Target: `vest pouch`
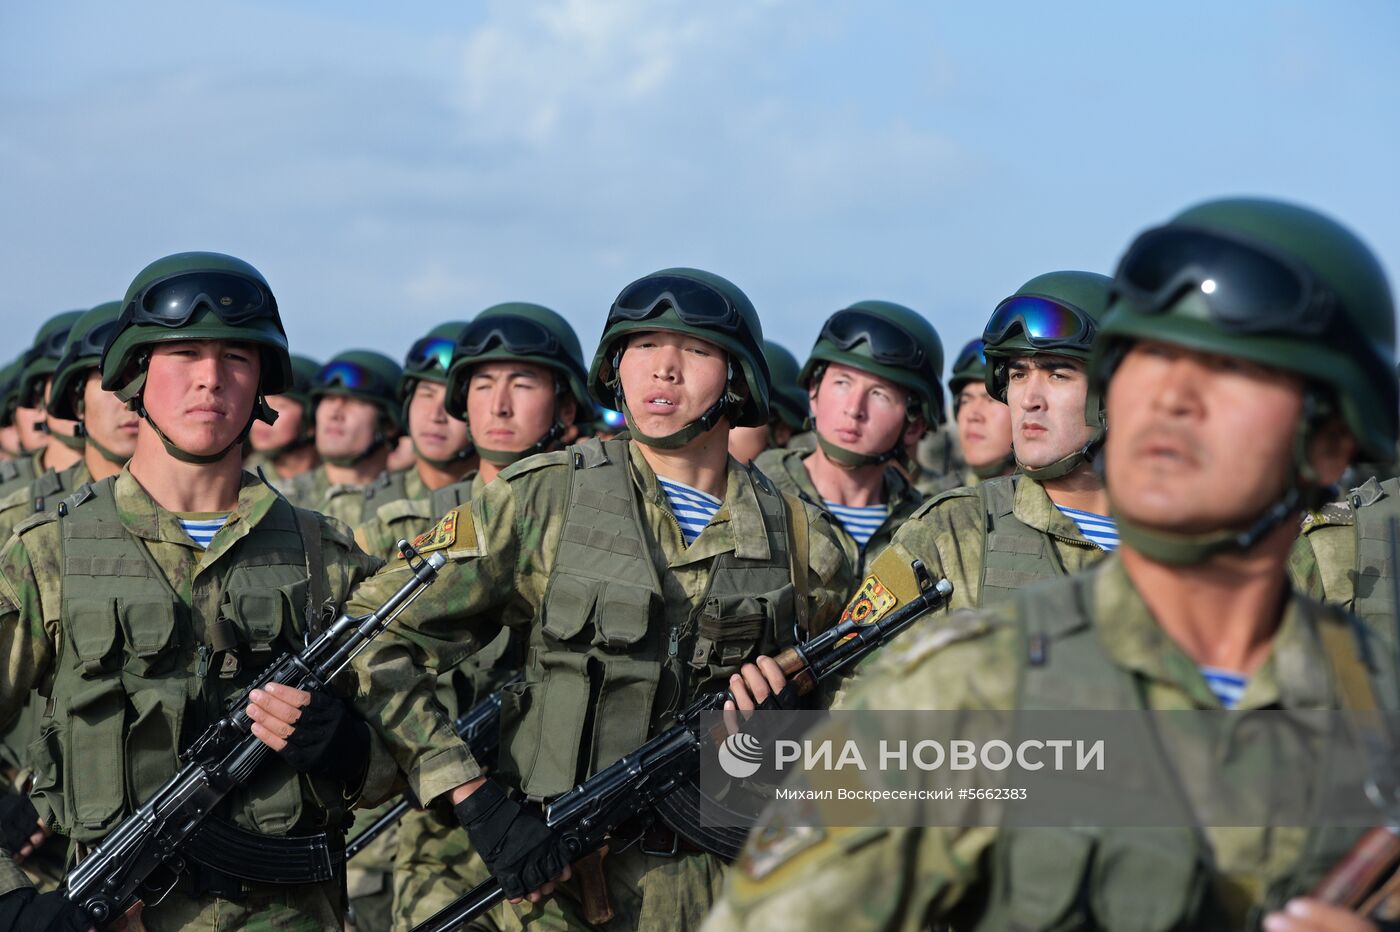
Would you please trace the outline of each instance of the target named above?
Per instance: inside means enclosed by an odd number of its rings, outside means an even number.
[[[652,708],[659,683],[661,662],[619,656],[602,658],[602,683],[593,720],[594,735],[590,771],[596,772],[635,750],[648,738],[652,717]]]
[[[115,670],[118,665],[115,649],[117,639],[117,613],[115,599],[75,599],[66,600],[63,609],[64,632],[73,650],[80,673],[85,677],[93,677]]]
[[[1207,881],[1196,852],[1192,830],[1183,828],[1108,829],[1099,842],[1099,851],[1094,860],[1088,891],[1089,904],[1098,925],[1106,929],[1139,929],[1145,932],[1162,932],[1191,926],[1188,918],[1197,914],[1205,892]]]
[[[578,637],[592,616],[603,582],[557,572],[550,582],[544,601],[542,629],[547,636],[559,641],[569,641]]]
[[[95,685],[71,698],[68,711],[69,724],[62,768],[64,776],[64,806],[71,817],[72,836],[78,841],[92,841],[102,836],[122,812],[125,798],[124,761],[124,736],[127,702],[121,680],[113,679]]]
[[[290,607],[291,593],[284,590],[299,587],[302,601],[296,608],[297,612],[304,609],[305,583],[300,583],[293,587],[258,589],[226,590],[224,601],[220,608],[220,623],[229,623],[237,640],[253,655],[269,654],[284,630],[284,621]]]
[[[1086,926],[1086,916],[1070,916],[1079,904],[1079,895],[1086,881],[1095,847],[1095,836],[1074,829],[1011,829],[1002,854],[1004,871],[1001,897],[1009,922],[996,927],[1024,930],[1080,929]],[[1106,925],[1108,929],[1125,927]]]
[[[518,767],[522,790],[533,798],[549,798],[570,789],[575,783],[586,721],[590,707],[589,655],[565,650],[539,652],[540,681],[527,684],[519,725],[503,748],[502,768]]]
[[[178,752],[185,699],[183,682],[135,690],[129,697],[135,715],[125,738],[126,769],[130,800],[137,807],[174,774],[179,765]]]
[[[62,834],[68,834],[68,814],[60,788],[61,735],[56,727],[48,726],[40,729],[36,738],[27,747],[27,759],[32,771],[31,798],[39,813],[50,827]]]
[[[128,672],[141,676],[147,676],[159,671],[173,653],[168,651],[173,639],[176,622],[176,606],[168,600],[123,600],[118,601],[117,610],[126,642],[125,646],[126,656],[124,667]]]
[[[300,776],[274,754],[257,769],[251,779],[240,788],[236,799],[235,820],[243,827],[266,834],[285,835],[301,820],[303,809],[304,795]]]
[[[624,650],[642,639],[648,628],[655,596],[649,589],[614,581],[605,582],[601,597],[596,606],[594,645],[611,650]]]
[[[761,644],[775,642],[779,624],[793,621],[793,591],[790,585],[762,595],[714,596],[707,598],[697,615],[697,640],[691,659],[692,667],[709,669],[710,675],[728,675],[753,658]]]

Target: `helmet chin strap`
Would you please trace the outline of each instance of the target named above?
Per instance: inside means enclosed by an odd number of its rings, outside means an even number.
[[[1230,552],[1244,553],[1252,549],[1265,537],[1302,510],[1319,507],[1336,496],[1336,489],[1319,482],[1308,458],[1309,447],[1316,430],[1331,412],[1330,406],[1313,391],[1304,395],[1304,409],[1295,432],[1290,473],[1287,486],[1282,493],[1246,526],[1199,534],[1174,533],[1148,527],[1111,511],[1122,542],[1155,562],[1178,566],[1198,565],[1219,554]]]
[[[358,465],[388,445],[388,438],[382,430],[376,430],[372,441],[364,450],[359,453],[341,456],[330,456],[322,454],[322,459],[331,465],[341,468],[351,468]]]
[[[448,469],[469,459],[478,452],[478,448],[469,440],[465,446],[452,456],[445,458],[429,457],[422,452],[416,442],[410,435],[410,440],[415,456],[420,460],[438,469]]]
[[[1023,474],[1037,481],[1054,480],[1070,474],[1082,465],[1093,461],[1105,439],[1105,431],[1100,427],[1083,447],[1049,464],[1039,467],[1031,467],[1015,458],[1016,464]]]
[[[508,451],[491,449],[477,445],[476,450],[483,460],[501,466],[506,466],[536,454],[545,452],[553,447],[566,430],[566,426],[557,418],[549,429],[532,445],[520,451]]]
[[[623,413],[630,435],[644,445],[657,449],[666,450],[679,449],[713,428],[731,411],[736,413],[742,409],[743,398],[732,389],[733,379],[733,363],[728,364],[725,389],[717,399],[696,419],[673,433],[659,436],[650,435],[639,429],[621,388],[620,377],[616,375],[620,362],[620,353],[614,357],[614,376],[608,385],[614,391],[618,408]]]
[[[86,445],[97,451],[102,458],[108,462],[118,466],[124,465],[129,458],[118,454],[106,447],[87,431],[84,423],[81,419],[85,414],[83,401],[79,398],[76,406],[79,417],[75,429],[75,436],[84,437]]]
[[[49,435],[65,447],[75,452],[81,452],[84,448],[86,440],[80,423],[71,436],[57,431],[50,430]]]
[[[818,445],[826,457],[840,466],[850,469],[879,465],[889,462],[902,454],[904,450],[902,435],[893,448],[880,454],[872,454],[860,453],[837,445],[818,433],[817,437]]]

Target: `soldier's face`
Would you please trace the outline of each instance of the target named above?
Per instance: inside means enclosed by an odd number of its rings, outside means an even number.
[[[1072,358],[1052,355],[1039,355],[1010,359],[1008,367],[1008,407],[1011,419],[1012,440],[1017,460],[1029,467],[1048,466],[1087,444],[1095,431],[1085,423],[1084,413],[1087,384],[1083,362]]]
[[[768,448],[770,439],[770,429],[766,426],[760,427],[731,427],[728,438],[729,454],[741,463],[747,464]]]
[[[294,443],[299,435],[304,414],[304,406],[294,398],[284,395],[269,395],[265,400],[278,414],[276,422],[270,425],[260,420],[256,421],[251,430],[249,439],[254,450],[261,451],[271,450]]]
[[[119,456],[129,458],[134,454],[140,421],[139,417],[112,393],[102,390],[100,371],[94,370],[89,372],[83,386],[83,422],[86,433],[99,444]]]
[[[14,419],[18,438],[23,452],[34,452],[45,447],[48,439],[47,433],[41,429],[46,423],[46,409],[42,407],[29,407],[21,406],[16,408]]]
[[[820,436],[842,448],[865,454],[882,454],[891,449],[903,438],[906,446],[916,443],[923,432],[923,421],[917,417],[912,425],[907,416],[910,401],[908,393],[898,385],[878,376],[838,363],[831,363],[825,369],[820,380],[809,393],[815,428]]]
[[[47,424],[50,435],[57,434],[70,437],[74,435],[77,425],[77,421],[55,417],[50,410],[47,419]],[[46,405],[46,409],[50,408],[53,382],[51,378],[45,381],[43,389],[43,395]]]
[[[960,388],[958,398],[958,413],[956,421],[959,437],[966,462],[973,467],[985,466],[1003,459],[1012,452],[1011,408],[990,396],[983,382],[970,382]]]
[[[317,402],[315,417],[316,431],[315,438],[316,448],[323,457],[352,457],[365,453],[374,441],[379,424],[380,412],[378,407],[369,401],[344,395],[326,395]]]
[[[12,457],[20,455],[19,437],[18,430],[13,424],[5,427],[0,427],[0,449],[6,454]]]
[[[1110,427],[1105,447],[1107,486],[1114,508],[1126,517],[1157,529],[1195,535],[1249,523],[1284,492],[1289,478],[1295,433],[1302,410],[1304,387],[1299,377],[1236,358],[1198,352],[1154,341],[1135,344],[1126,354],[1107,387],[1107,416]],[[1313,465],[1324,482],[1336,482],[1354,449],[1348,436],[1327,430],[1314,447]]]
[[[727,353],[716,344],[680,333],[656,331],[631,334],[627,342],[618,369],[624,395],[633,418],[642,432],[654,436],[664,436],[678,431],[704,414],[725,392],[728,373]],[[724,429],[722,420],[714,429]]]
[[[420,381],[416,384],[409,406],[409,431],[414,443],[424,456],[437,460],[449,460],[466,447],[469,442],[468,424],[448,415],[444,406],[446,391],[444,385],[428,381]]]
[[[240,342],[213,340],[197,340],[155,344],[151,350],[142,400],[150,416],[178,448],[196,455],[214,454],[230,445],[247,425],[257,396],[260,372],[260,354],[254,345]]]

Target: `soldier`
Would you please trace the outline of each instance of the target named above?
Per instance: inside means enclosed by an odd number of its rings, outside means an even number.
[[[245,451],[244,468],[261,474],[268,483],[285,493],[290,489],[292,480],[297,476],[314,469],[321,463],[314,444],[314,417],[311,390],[322,365],[307,357],[291,354],[292,385],[284,392],[266,397],[267,404],[279,415],[273,425],[259,420],[253,425]]]
[[[574,423],[579,411],[591,411],[594,405],[587,393],[587,371],[576,334],[563,317],[539,305],[511,302],[485,309],[460,336],[448,376],[446,401],[449,413],[469,424],[481,458],[481,470],[466,481],[435,494],[429,511],[438,517],[468,502],[510,465],[535,454],[558,449],[578,438]],[[401,822],[394,880],[394,929],[407,931],[491,875],[443,799],[436,806],[408,813]],[[506,627],[483,649],[438,678],[437,695],[451,718],[465,712],[520,671],[524,660],[523,637]],[[432,518],[415,527],[405,520],[387,524],[397,533],[415,535],[432,527]]]
[[[22,522],[0,555],[0,722],[9,723],[33,687],[47,699],[31,751],[34,802],[47,824],[82,850],[95,843],[175,772],[181,745],[225,712],[225,703],[284,650],[300,647],[307,632],[379,563],[356,549],[347,529],[314,513],[297,509],[241,467],[241,446],[254,419],[274,417],[262,398],[290,385],[290,363],[274,297],[261,275],[244,261],[212,253],[184,253],[156,261],[135,277],[100,362],[100,387],[132,405],[141,419],[135,453],[121,473],[83,486],[52,511]],[[364,788],[383,797],[394,775],[385,757],[371,757],[371,735],[337,698],[317,696],[314,715],[294,727],[265,725],[261,704],[254,707],[254,732],[283,756],[269,761],[212,816],[260,834],[305,839],[310,866],[312,846],[337,845],[346,805]],[[169,897],[143,912],[151,929],[228,929],[261,922],[280,928],[325,929],[340,925],[344,910],[342,881],[280,875],[276,883],[251,862],[246,880],[192,862]],[[39,908],[6,860],[0,863],[0,903]],[[257,702],[313,702],[307,694],[275,683],[253,697]]]
[[[741,427],[731,428],[729,440],[730,452],[741,464],[748,464],[766,450],[786,447],[791,439],[804,431],[809,414],[809,406],[807,396],[798,383],[800,367],[792,353],[772,340],[765,340],[763,349],[772,381],[770,422],[765,427]]]
[[[15,422],[22,451],[28,461],[0,486],[0,497],[7,496],[47,470],[58,471],[70,467],[81,459],[82,440],[73,436],[76,422],[52,419],[45,410],[52,373],[63,353],[70,328],[83,312],[69,311],[55,316],[41,327],[30,349],[24,354],[16,385]]]
[[[403,370],[384,354],[366,350],[351,350],[334,356],[319,372],[311,394],[315,414],[315,442],[322,464],[294,479],[288,497],[294,504],[333,516],[353,527],[364,519],[364,489],[385,470],[389,454],[401,434],[401,405],[397,389]]]
[[[963,484],[970,487],[988,479],[1010,475],[1017,469],[1012,445],[1011,416],[1009,406],[988,394],[986,386],[986,362],[982,341],[979,337],[965,346],[954,364],[949,382],[959,442],[967,466]]]
[[[0,485],[17,476],[18,467],[4,465],[17,460],[23,455],[20,445],[18,432],[14,419],[18,390],[18,376],[21,369],[20,360],[16,359],[0,369]]]
[[[531,901],[493,914],[502,922],[593,925],[615,912],[622,928],[686,929],[698,924],[719,888],[721,861],[659,826],[639,846],[579,862],[579,879],[552,896],[555,878],[570,876],[559,837],[546,827],[533,803],[556,796],[645,741],[699,692],[728,688],[742,711],[788,702],[781,672],[771,660],[745,663],[792,642],[796,630],[819,631],[834,622],[850,582],[850,569],[824,513],[778,493],[761,475],[737,464],[726,452],[729,425],[760,426],[768,421],[768,380],[757,313],[743,292],[723,278],[693,269],[668,269],[625,287],[612,307],[587,379],[591,397],[625,412],[630,438],[601,442],[594,439],[517,462],[417,541],[450,559],[439,578],[356,663],[364,712],[382,729],[418,798],[429,803],[447,794],[471,842],[510,896]],[[505,689],[500,760],[490,779],[450,729],[435,698],[430,670],[446,668],[494,639],[503,624],[518,629],[530,649],[522,683]],[[351,606],[372,601],[404,572],[397,562],[360,588]],[[600,898],[584,914],[580,884]]]
[[[1237,199],[1200,204],[1135,240],[1118,267],[1115,299],[1089,369],[1091,397],[1107,390],[1106,470],[1124,547],[1091,570],[1038,587],[992,609],[959,615],[893,646],[847,696],[852,709],[1351,709],[1393,703],[1394,657],[1376,651],[1355,619],[1289,589],[1285,567],[1300,509],[1312,505],[1357,454],[1392,449],[1397,434],[1393,302],[1383,273],[1368,248],[1337,223],[1304,208],[1272,201]],[[803,929],[817,922],[849,929],[913,927],[953,916],[960,928],[1227,929],[1310,930],[1375,928],[1335,907],[1289,899],[1309,890],[1362,833],[1357,828],[1023,828],[769,829],[759,826],[708,929]],[[1226,754],[1227,777],[1240,781],[1311,766],[1295,744]],[[1177,765],[1163,754],[1145,768],[1170,773]]]
[[[799,384],[808,394],[818,448],[806,456],[795,450],[769,450],[755,462],[784,491],[826,511],[834,518],[852,566],[863,568],[867,555],[879,554],[896,530],[921,504],[922,496],[894,462],[916,443],[929,427],[945,420],[941,381],[943,357],[941,340],[928,321],[911,309],[884,301],[861,301],[828,317],[799,378]]]
[[[1098,322],[1108,302],[1110,278],[1092,273],[1069,271],[1037,276],[996,307],[984,332],[988,393],[1009,405],[1015,456],[1022,473],[946,492],[927,502],[896,531],[890,547],[870,564],[872,573],[892,571],[916,558],[954,585],[949,610],[992,603],[1031,583],[1071,573],[1101,559],[1116,543],[1102,482],[1092,464],[1104,437],[1103,422],[1095,399],[1088,401],[1086,366]]]

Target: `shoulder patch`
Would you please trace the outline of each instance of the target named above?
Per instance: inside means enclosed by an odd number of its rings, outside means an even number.
[[[864,581],[848,603],[840,619],[841,623],[852,621],[858,625],[874,624],[898,604],[898,598],[886,588],[876,575],[870,574]]]
[[[447,514],[432,528],[420,535],[412,541],[412,547],[421,553],[430,552],[447,548],[457,542],[459,511],[455,509]]]
[[[1355,524],[1355,513],[1350,502],[1343,500],[1326,504],[1314,511],[1307,512],[1302,518],[1301,527],[1303,533],[1325,526],[1350,526]]]
[[[542,453],[531,456],[510,465],[501,471],[499,478],[506,481],[510,481],[516,477],[548,467],[555,466],[566,466],[570,463],[568,451],[561,450]]]

